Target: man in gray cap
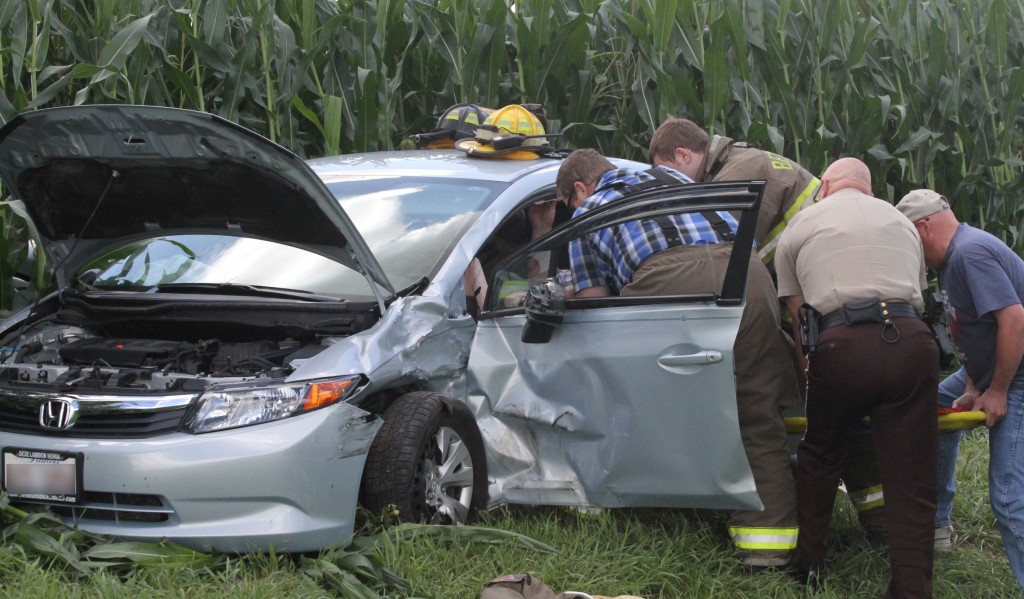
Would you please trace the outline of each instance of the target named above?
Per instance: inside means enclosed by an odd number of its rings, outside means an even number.
[[[1013,572],[1024,589],[1024,362],[1024,261],[999,239],[956,219],[945,197],[931,190],[923,189],[910,192],[896,206],[915,226],[921,238],[926,265],[937,270],[951,330],[964,368],[942,382],[939,396],[956,397],[953,406],[987,412],[986,424],[990,429],[990,499]],[[951,453],[946,441],[942,459],[953,461],[940,466],[939,486],[948,485],[955,465],[955,445]],[[952,493],[947,489],[946,501],[951,501]]]
[[[938,270],[940,289],[945,300],[949,327],[964,368],[943,381],[939,396],[955,396],[954,407],[986,412],[985,425],[989,427],[989,499],[1018,584],[1024,589],[1024,440],[1024,308],[1024,260],[991,234],[956,220],[945,198],[930,189],[914,189],[895,206],[918,228],[927,265]],[[940,486],[950,478],[955,464],[955,446],[951,453],[946,440],[942,458],[948,463],[940,465]],[[946,501],[952,501],[951,491],[947,491]]]

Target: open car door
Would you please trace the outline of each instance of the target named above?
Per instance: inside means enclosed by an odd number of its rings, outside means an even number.
[[[733,348],[743,306],[747,270],[763,181],[675,185],[630,195],[570,221],[510,256],[488,278],[488,291],[469,358],[468,401],[476,413],[486,443],[492,502],[617,507],[643,506],[762,509],[740,438],[735,393]],[[562,299],[554,282],[524,290],[524,279],[574,240],[598,229],[633,220],[708,210],[741,212],[740,225],[723,288],[682,296]]]

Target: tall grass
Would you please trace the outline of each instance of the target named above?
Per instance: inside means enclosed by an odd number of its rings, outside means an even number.
[[[668,599],[718,597],[760,599],[765,597],[796,598],[811,596],[785,572],[751,575],[740,570],[726,533],[726,513],[702,510],[609,510],[595,518],[556,508],[506,510],[488,524],[520,532],[559,549],[556,555],[533,553],[516,547],[496,546],[483,552],[479,547],[428,542],[383,544],[379,551],[385,562],[397,569],[413,586],[413,595],[442,598],[477,597],[482,583],[501,574],[530,570],[556,591],[574,590],[609,596],[635,595],[650,599]],[[936,556],[933,580],[937,599],[1018,597],[1021,593],[1006,559],[987,499],[988,434],[983,427],[965,435],[959,458],[959,487],[952,518],[956,528],[953,551]],[[888,555],[866,547],[851,502],[839,496],[831,526],[823,592],[812,596],[828,599],[883,596],[889,577]]]
[[[556,549],[555,554],[534,543],[508,542],[485,531],[472,543],[472,530],[451,531],[460,534],[436,535],[382,533],[374,554],[409,583],[410,589],[389,592],[388,596],[457,599],[477,598],[484,583],[500,575],[529,570],[556,591],[574,590],[609,596],[625,594],[654,599],[706,598],[801,598],[809,595],[783,571],[752,575],[742,572],[727,537],[725,513],[694,510],[612,510],[595,517],[556,508],[516,508],[485,518],[485,524],[532,537]],[[45,567],[17,545],[0,545],[0,580],[7,598],[41,598],[112,597],[190,598],[347,596],[315,577],[306,576],[287,558],[257,555],[234,559],[210,571],[177,565],[133,570],[119,575],[99,571],[85,579],[71,571]],[[961,444],[959,486],[953,513],[956,528],[953,551],[936,557],[934,579],[936,599],[1020,597],[1020,591],[1008,565],[987,501],[987,433],[976,428]],[[861,535],[851,503],[840,497],[831,529],[825,588],[816,598],[881,597],[890,575],[887,556],[856,543]],[[361,532],[380,533],[374,524]]]
[[[692,117],[710,129],[790,156],[817,173],[838,156],[862,156],[874,170],[876,195],[894,201],[916,186],[934,187],[948,196],[961,217],[996,233],[1018,250],[1024,249],[1024,224],[1021,98],[1024,93],[1024,1],[930,0],[832,0],[825,11],[813,0],[318,0],[25,0],[0,3],[0,123],[22,111],[67,104],[123,102],[175,106],[213,112],[238,122],[306,156],[395,148],[409,134],[430,128],[445,107],[463,101],[495,106],[516,102],[543,102],[564,145],[596,147],[608,154],[643,159],[653,129],[669,115]]]
[[[744,139],[790,157],[817,173],[839,156],[859,156],[871,166],[877,195],[894,202],[913,187],[928,186],[945,193],[960,216],[997,234],[1018,251],[1024,250],[1022,95],[1024,91],[1024,2],[1020,0],[832,0],[825,9],[809,0],[303,0],[22,0],[0,3],[0,124],[20,113],[59,105],[98,102],[128,102],[168,105],[214,113],[251,128],[307,157],[394,148],[409,134],[429,129],[446,106],[466,101],[495,106],[524,101],[544,103],[562,145],[595,147],[610,155],[643,160],[653,128],[669,116],[690,117],[718,133]],[[13,294],[0,287],[0,310],[11,309]],[[24,253],[25,237],[13,238],[14,257]]]
[[[572,145],[597,145],[614,154],[642,158],[651,132],[668,115],[689,116],[718,132],[749,139],[792,156],[816,172],[841,153],[869,157],[879,174],[879,191],[892,197],[914,184],[937,185],[957,200],[971,200],[972,213],[985,223],[1018,224],[1019,210],[1003,201],[1020,187],[1021,106],[1024,5],[1018,0],[968,1],[834,0],[825,11],[809,0],[518,0],[427,0],[25,0],[0,6],[0,120],[40,107],[92,102],[134,102],[208,110],[244,124],[304,155],[393,148],[404,135],[427,127],[444,108],[460,101],[495,106],[513,102],[543,102]]]

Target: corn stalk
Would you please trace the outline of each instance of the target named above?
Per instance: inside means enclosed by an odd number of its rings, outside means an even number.
[[[895,200],[914,187],[929,186],[946,194],[961,217],[993,231],[1019,250],[1024,249],[1022,131],[1024,75],[1024,1],[1003,0],[981,3],[968,0],[834,0],[825,11],[810,0],[515,0],[300,0],[26,0],[0,3],[0,125],[22,111],[69,104],[125,102],[183,107],[215,113],[249,127],[304,156],[395,148],[407,135],[430,128],[446,107],[462,101],[497,106],[515,102],[539,102],[547,106],[550,128],[563,134],[560,144],[643,160],[655,126],[669,115],[693,118],[709,129],[788,155],[817,173],[838,156],[861,156],[872,168],[878,197]],[[23,230],[7,228],[12,261],[26,254]],[[0,293],[0,310],[11,309],[11,293]],[[10,263],[0,276],[24,267]]]

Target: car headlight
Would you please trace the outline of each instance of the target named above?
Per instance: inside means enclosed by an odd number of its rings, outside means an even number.
[[[196,407],[186,425],[186,430],[191,433],[198,434],[270,422],[304,413],[343,401],[351,397],[360,386],[361,374],[335,379],[294,383],[216,387],[205,392],[199,399]]]

